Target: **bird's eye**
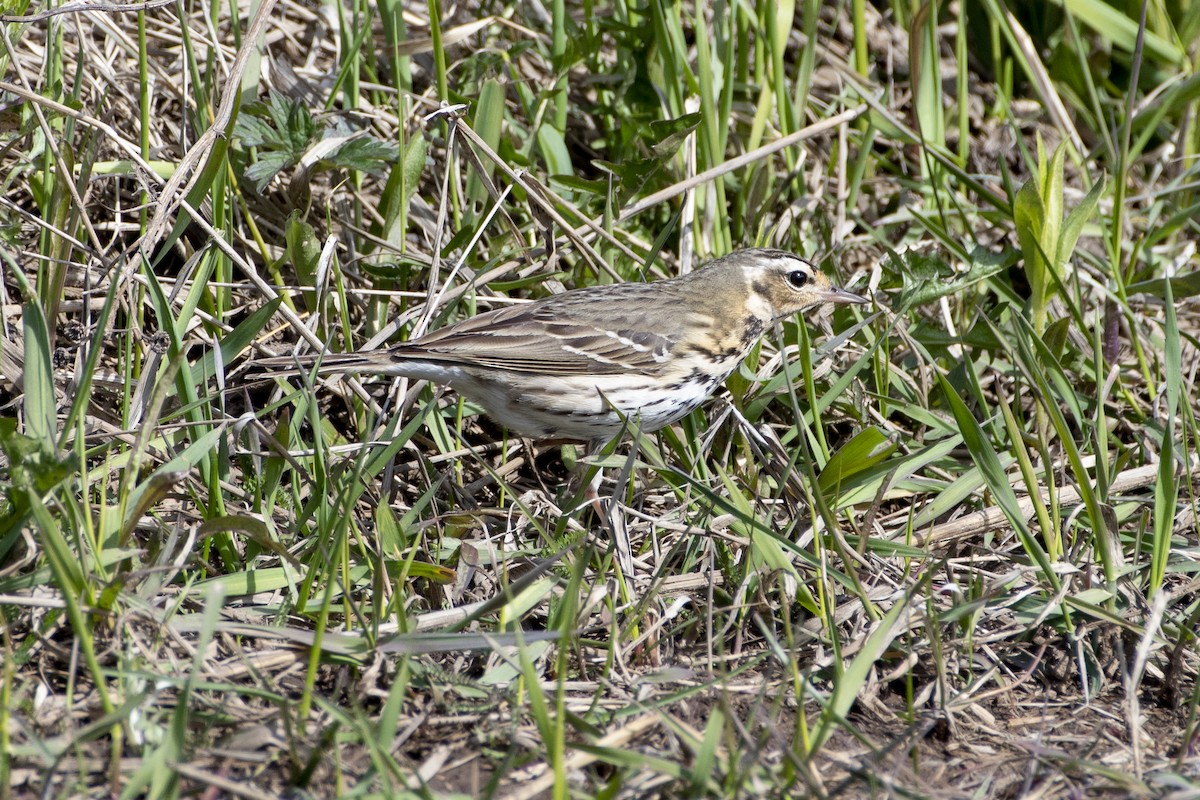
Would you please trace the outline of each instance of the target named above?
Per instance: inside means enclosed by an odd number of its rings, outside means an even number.
[[[802,288],[810,281],[810,275],[806,271],[800,270],[794,270],[787,275],[787,279],[789,283],[793,288],[798,289]]]

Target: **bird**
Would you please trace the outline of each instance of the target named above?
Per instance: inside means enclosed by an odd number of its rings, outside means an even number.
[[[257,368],[310,369],[317,361],[320,374],[348,373],[403,377],[444,384],[481,406],[489,416],[509,430],[532,439],[562,439],[605,445],[631,422],[648,434],[678,421],[702,405],[731,374],[774,321],[807,309],[830,304],[868,304],[868,299],[838,287],[807,260],[784,250],[755,248],[735,251],[685,275],[656,281],[609,284],[579,289],[474,315],[408,341],[375,350],[301,357],[285,356],[258,359]]]
[[[784,250],[755,248],[735,251],[685,275],[647,283],[631,282],[583,288],[479,314],[435,330],[419,338],[376,350],[302,357],[286,356],[258,359],[257,368],[309,369],[319,360],[320,374],[349,373],[403,377],[443,384],[476,403],[506,429],[534,439],[558,438],[591,442],[611,439],[631,420],[646,434],[670,425],[697,409],[730,376],[772,322],[806,309],[829,304],[865,304],[871,301],[836,286],[807,260]]]

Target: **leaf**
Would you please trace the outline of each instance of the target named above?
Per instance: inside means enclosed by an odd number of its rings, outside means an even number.
[[[283,297],[276,297],[252,313],[220,341],[219,348],[221,358],[220,363],[227,364],[253,342],[257,339],[282,302]],[[206,378],[212,375],[215,369],[216,355],[212,350],[207,350],[202,358],[191,366],[193,382],[198,385],[203,383]]]
[[[813,732],[810,747],[813,751],[822,746],[832,735],[850,711],[861,689],[866,685],[874,666],[894,640],[908,631],[908,627],[901,623],[902,615],[909,610],[911,600],[923,586],[919,585],[896,602],[868,636],[847,668],[837,676],[825,707],[820,716],[820,721]]]
[[[504,87],[493,78],[483,82],[478,100],[475,104],[472,128],[493,152],[499,152],[505,108],[506,93]],[[469,176],[467,186],[467,196],[474,203],[485,203],[489,196],[484,179],[492,174],[495,165],[480,157],[483,178],[473,170]]]
[[[243,107],[234,128],[234,137],[242,140],[244,146],[287,150],[298,158],[309,145],[316,132],[315,122],[305,105],[273,91],[266,102],[254,102]]]
[[[215,535],[219,533],[239,533],[255,543],[264,551],[272,553],[282,561],[286,561],[294,567],[301,567],[300,561],[272,536],[271,529],[264,521],[244,514],[225,514],[206,520],[201,524],[197,532],[201,536]]]
[[[546,121],[538,128],[537,139],[539,149],[546,164],[546,171],[551,174],[568,175],[574,173],[573,165],[562,134]]]
[[[1180,407],[1180,400],[1184,393],[1181,338],[1173,299],[1169,284],[1165,288],[1165,318],[1163,327],[1166,393],[1165,422],[1160,453],[1159,469],[1154,494],[1154,534],[1149,576],[1149,592],[1151,596],[1161,590],[1172,548],[1171,537],[1175,527],[1179,487],[1176,475],[1177,464],[1176,447],[1176,421]],[[1186,460],[1188,450],[1183,448]]]
[[[286,252],[288,260],[293,264],[300,282],[303,286],[316,287],[317,273],[322,247],[314,228],[304,221],[299,211],[293,211],[288,218],[285,236],[287,247]],[[316,311],[317,292],[311,288],[303,293],[305,301],[310,311]]]
[[[380,202],[380,211],[384,219],[381,238],[399,250],[404,240],[405,233],[399,222],[407,219],[406,212],[419,186],[421,173],[425,167],[428,143],[424,136],[418,134],[408,138],[403,151],[402,163],[392,165]],[[364,267],[370,266],[367,262],[363,262]]]
[[[1086,222],[1090,219],[1106,187],[1106,181],[1102,175],[1085,197],[1069,214],[1061,230],[1056,255],[1060,276],[1063,268],[1070,259]]]
[[[1042,197],[1045,210],[1045,226],[1042,233],[1041,243],[1045,254],[1049,257],[1057,252],[1057,245],[1064,215],[1064,164],[1067,143],[1065,139],[1056,149],[1043,176]],[[1049,265],[1057,273],[1061,265],[1056,262]],[[1039,158],[1044,158],[1044,154],[1040,153]]]
[[[699,112],[693,112],[673,119],[665,120],[654,120],[648,127],[649,135],[647,139],[650,150],[657,161],[661,162],[674,156],[690,134],[699,126],[703,115]]]
[[[244,174],[246,178],[255,184],[257,192],[262,193],[270,182],[278,173],[295,164],[299,160],[284,152],[270,152],[260,153],[258,161],[247,168]]]
[[[362,171],[377,176],[383,176],[391,164],[395,163],[399,155],[399,149],[396,145],[368,136],[359,136],[351,139],[339,147],[323,161],[337,167]]]
[[[990,491],[1016,533],[1026,551],[1039,566],[1043,576],[1058,586],[1058,582],[1046,554],[1029,529],[1026,517],[996,453],[981,427],[953,387],[945,377],[938,372],[937,378],[944,397],[951,409],[968,451]]]
[[[239,140],[243,147],[257,148],[257,161],[245,170],[245,177],[254,182],[257,190],[261,193],[273,177],[283,170],[299,162],[316,138],[317,129],[315,120],[303,104],[273,90],[266,102],[252,102],[243,107],[233,128],[233,137]]]
[[[375,523],[380,545],[380,551],[386,558],[399,558],[405,548],[405,538],[396,518],[390,507],[384,503],[379,503],[375,510]]]
[[[258,147],[276,143],[276,131],[268,121],[260,117],[249,114],[244,108],[242,113],[237,119],[234,129],[234,136],[241,141],[242,145],[250,147]]]
[[[56,451],[57,405],[53,382],[53,369],[47,323],[40,304],[31,301],[24,305],[23,325],[25,342],[25,358],[23,376],[24,395],[23,400],[26,434],[32,439],[37,441],[44,452],[49,453]]]
[[[11,502],[18,503],[17,490],[32,488],[39,496],[43,496],[73,473],[72,465],[68,459],[58,460],[54,450],[44,450],[44,441],[17,432],[17,419],[13,417],[0,417],[0,450],[6,459],[7,479],[5,488]]]
[[[918,132],[925,144],[940,147],[945,146],[945,118],[941,77],[941,63],[937,31],[937,17],[934,4],[926,2],[920,5],[912,20],[909,32],[910,50],[909,56],[910,76],[912,76],[914,116]],[[926,167],[930,163],[922,159],[922,166]]]
[[[1169,284],[1169,292],[1175,298],[1179,299],[1190,298],[1200,294],[1200,271],[1194,271],[1185,274],[1176,276],[1166,281],[1159,277],[1130,284],[1126,288],[1127,295],[1145,294],[1164,299],[1166,298]]]
[[[570,189],[602,197],[606,195],[609,187],[609,182],[601,179],[591,180],[582,178],[572,175],[551,175],[550,179],[553,184],[560,185]]]
[[[1139,25],[1137,20],[1121,12],[1122,5],[1095,0],[1055,0],[1059,4],[1065,6],[1073,16],[1119,47],[1130,53],[1135,52],[1139,31]],[[1144,32],[1143,43],[1147,53],[1157,60],[1182,69],[1188,64],[1188,54],[1177,45],[1147,28]],[[1140,4],[1131,7],[1137,8]]]
[[[938,300],[942,297],[957,294],[967,287],[989,278],[1009,268],[1016,259],[1015,253],[1010,251],[999,254],[990,253],[978,248],[971,255],[968,271],[964,273],[957,272],[943,259],[937,256],[910,251],[892,255],[892,267],[903,276],[904,285],[896,305],[896,313],[902,314],[912,308]]]
[[[1042,336],[1044,342],[1048,350],[1056,359],[1060,358],[1067,343],[1067,339],[1071,321],[1069,317],[1063,317],[1050,324]]]
[[[1037,178],[1030,178],[1019,190],[1014,201],[1013,212],[1014,225],[1024,260],[1024,270],[1030,286],[1035,306],[1045,297],[1046,285],[1048,281],[1046,258],[1041,247],[1042,235],[1045,226],[1046,212],[1045,206],[1039,190]]]
[[[896,449],[896,443],[890,439],[877,427],[871,426],[862,430],[847,442],[833,454],[818,476],[818,489],[822,495],[830,495],[848,485],[853,477],[871,469],[875,465],[885,460]]]

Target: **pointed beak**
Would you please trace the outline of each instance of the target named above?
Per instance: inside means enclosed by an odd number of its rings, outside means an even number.
[[[871,301],[867,298],[837,287],[833,287],[823,293],[821,300],[826,303],[839,304],[854,304],[858,305],[869,304]]]

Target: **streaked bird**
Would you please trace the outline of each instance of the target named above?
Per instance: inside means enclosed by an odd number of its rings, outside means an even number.
[[[592,442],[605,442],[623,429],[626,417],[646,433],[665,427],[699,407],[729,376],[768,327],[779,318],[825,304],[866,304],[869,300],[837,287],[810,263],[792,253],[770,249],[746,249],[724,256],[687,275],[648,283],[625,283],[580,289],[472,316],[415,339],[378,350],[321,356],[319,372],[399,376],[444,384],[483,407],[492,418],[514,432],[534,438],[564,438]],[[312,368],[315,356],[258,359],[256,366],[264,368]]]

